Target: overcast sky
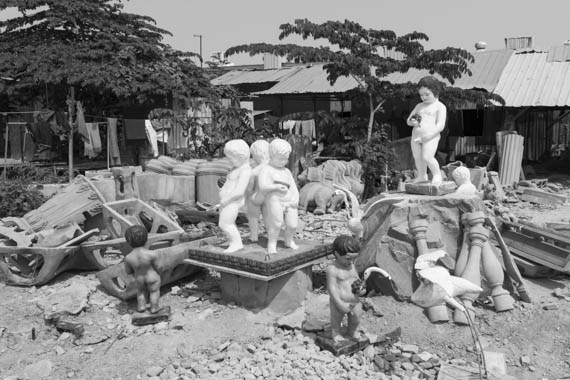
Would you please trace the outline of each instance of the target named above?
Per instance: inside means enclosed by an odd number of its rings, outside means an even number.
[[[533,37],[536,47],[559,45],[570,39],[570,0],[436,0],[430,1],[408,0],[240,0],[233,0],[130,0],[125,2],[125,11],[149,16],[155,19],[158,26],[171,32],[174,37],[167,37],[165,42],[180,50],[199,52],[199,39],[193,35],[202,35],[203,58],[207,61],[212,53],[235,45],[258,42],[278,43],[279,25],[292,22],[299,18],[306,18],[313,22],[348,19],[359,23],[366,28],[394,30],[397,34],[404,34],[415,30],[426,33],[429,37],[428,48],[459,47],[472,51],[476,41],[486,41],[490,50],[504,48],[504,37]],[[262,63],[261,57],[251,58],[246,55],[229,57],[235,63]],[[302,43],[301,39],[287,38],[283,43]]]

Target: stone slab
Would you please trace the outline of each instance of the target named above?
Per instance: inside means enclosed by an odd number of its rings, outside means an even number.
[[[132,324],[137,326],[151,324],[155,324],[161,322],[169,321],[171,317],[171,311],[170,306],[166,306],[159,309],[157,313],[143,312],[137,312],[133,314],[132,319]]]
[[[346,339],[340,342],[336,342],[332,339],[330,329],[329,331],[321,332],[317,333],[315,340],[315,344],[322,349],[328,351],[332,353],[336,356],[343,355],[349,355],[362,350],[366,348],[370,343],[368,337],[362,340],[352,339]]]
[[[425,182],[413,183],[405,183],[405,189],[406,193],[413,194],[425,195],[434,196],[439,196],[451,193],[456,190],[457,186],[454,181],[445,181],[438,185],[434,185],[429,181],[423,181]]]
[[[300,307],[305,299],[307,292],[312,289],[312,268],[309,266],[268,281],[260,280],[234,274],[230,273],[221,272],[221,291],[222,299],[227,302],[233,302],[242,307],[253,310],[258,310],[267,309],[275,313],[284,314],[294,310]]]
[[[235,252],[229,253],[223,252],[227,245],[224,238],[212,237],[192,242],[188,250],[188,258],[197,262],[216,265],[221,272],[224,267],[260,275],[275,277],[286,273],[292,268],[297,268],[333,253],[332,243],[325,244],[315,241],[302,240],[296,241],[298,249],[294,250],[283,246],[281,241],[278,245],[278,253],[267,256],[267,240],[261,236],[259,242],[244,241],[244,248]]]

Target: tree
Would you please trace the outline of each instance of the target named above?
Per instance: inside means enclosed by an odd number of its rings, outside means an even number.
[[[177,51],[161,41],[169,32],[156,26],[153,18],[124,12],[120,0],[0,0],[0,11],[15,7],[22,15],[0,22],[0,73],[9,80],[0,80],[0,94],[6,94],[28,101],[47,92],[47,88],[54,90],[55,94],[68,93],[67,89],[74,88],[83,93],[85,97],[94,96],[100,101],[105,98],[114,103],[119,99],[129,99],[141,102],[157,96],[171,96],[177,100],[186,101],[192,97],[215,98],[215,92],[203,72],[188,58],[196,54]],[[65,107],[65,99],[57,98],[55,108]]]
[[[367,136],[367,141],[371,140],[375,114],[379,111],[386,100],[392,98],[404,98],[416,92],[413,84],[394,84],[382,79],[390,73],[405,72],[412,68],[428,70],[430,74],[439,74],[452,84],[463,75],[471,75],[468,64],[474,61],[474,57],[465,50],[451,47],[435,50],[426,50],[421,42],[429,40],[426,34],[415,31],[398,37],[393,31],[385,30],[366,29],[357,23],[350,21],[330,21],[320,24],[313,23],[306,19],[298,19],[292,24],[281,24],[279,39],[282,40],[291,35],[300,35],[304,40],[310,37],[316,40],[325,39],[335,50],[325,46],[312,47],[289,44],[280,44],[276,45],[261,43],[241,45],[229,48],[226,52],[226,56],[247,52],[251,55],[269,53],[287,57],[288,60],[302,63],[325,62],[324,68],[327,72],[329,81],[333,84],[341,76],[353,77],[359,84],[358,90],[366,94],[368,100],[369,114]],[[453,105],[469,100],[482,105],[492,105],[492,101],[503,102],[499,96],[483,92],[452,88],[455,98]],[[390,51],[401,53],[403,59],[395,59],[384,56],[384,51]]]

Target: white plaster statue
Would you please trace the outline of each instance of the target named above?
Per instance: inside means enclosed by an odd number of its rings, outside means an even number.
[[[440,138],[440,134],[444,129],[446,121],[446,106],[439,101],[438,97],[444,85],[433,77],[429,76],[421,79],[418,84],[418,92],[422,102],[416,105],[407,120],[407,124],[413,127],[411,142],[411,147],[418,175],[414,182],[421,182],[428,181],[427,168],[432,174],[432,184],[437,185],[442,184],[442,177],[438,162],[435,157]]]
[[[258,181],[259,189],[263,195],[264,201],[262,208],[263,216],[267,232],[268,243],[267,254],[273,254],[277,252],[277,242],[282,225],[285,223],[284,243],[286,247],[297,249],[297,246],[293,239],[295,234],[298,222],[298,214],[297,209],[299,201],[299,192],[291,172],[286,167],[292,149],[289,143],[282,139],[274,139],[269,146],[269,164],[264,166],[260,171],[258,175]]]
[[[251,169],[249,161],[250,151],[248,144],[244,140],[238,139],[229,141],[225,144],[224,151],[225,156],[229,159],[232,167],[223,186],[220,190],[219,217],[219,226],[228,239],[229,245],[225,252],[231,253],[243,248],[241,237],[236,225],[236,220],[239,210],[245,203],[245,195],[251,176]]]
[[[258,242],[259,226],[259,218],[261,215],[261,207],[264,200],[263,193],[259,191],[258,180],[258,176],[262,168],[269,163],[269,143],[265,140],[257,140],[251,145],[250,150],[252,159],[251,163],[252,167],[252,172],[246,194],[246,207],[249,227],[250,229],[250,240],[254,242]]]
[[[458,187],[454,192],[458,194],[470,195],[474,195],[478,194],[478,190],[472,183],[470,179],[470,172],[468,168],[461,165],[452,172],[452,176],[454,180]]]

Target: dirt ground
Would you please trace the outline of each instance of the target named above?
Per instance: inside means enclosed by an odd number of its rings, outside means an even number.
[[[152,366],[166,366],[184,360],[199,360],[227,342],[237,343],[243,346],[259,343],[271,330],[279,316],[266,312],[254,313],[220,300],[219,274],[214,271],[203,271],[198,274],[163,288],[161,304],[171,306],[173,320],[168,324],[136,328],[130,324],[130,316],[134,310],[134,302],[126,303],[104,293],[93,273],[65,273],[41,288],[25,288],[8,286],[0,281],[0,379],[14,379],[34,378],[30,366],[36,364],[50,373],[47,379],[147,379],[146,369]],[[570,301],[552,294],[557,287],[570,294],[570,277],[560,274],[549,278],[527,279],[525,285],[532,300],[530,304],[517,301],[514,310],[497,314],[486,301],[477,304],[477,327],[484,350],[504,353],[508,374],[518,379],[557,379],[570,378]],[[417,345],[423,351],[438,355],[442,360],[460,359],[470,362],[477,361],[470,329],[451,323],[431,324],[424,315],[422,309],[410,303],[396,301],[392,296],[374,296],[376,304],[381,305],[381,316],[366,311],[361,326],[364,331],[382,334],[392,331],[398,327],[402,328],[401,343]],[[89,289],[89,296],[83,312],[72,319],[85,327],[84,339],[76,340],[70,333],[62,333],[44,322],[44,310],[38,306],[47,296],[70,285]],[[328,299],[324,284],[324,264],[313,267],[313,289],[305,302],[306,319],[328,320]],[[523,203],[510,206],[513,213],[539,226],[548,221],[570,221],[570,206],[569,202],[558,208],[538,207]],[[568,176],[549,179],[569,187]],[[245,378],[237,373],[235,378]]]

